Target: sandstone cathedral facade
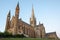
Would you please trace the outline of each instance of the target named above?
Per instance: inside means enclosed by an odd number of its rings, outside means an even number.
[[[11,20],[11,16],[10,13],[11,15],[10,10],[7,16],[6,25],[5,31],[6,31],[12,34],[13,35],[20,34],[21,35],[22,34],[27,37],[36,38],[47,38],[45,37],[52,38],[57,38],[56,32],[47,33],[46,34],[44,25],[39,23],[40,24],[36,25],[36,19],[34,13],[34,8],[32,6],[32,14],[30,20],[30,24],[27,23],[22,20],[21,17],[19,20],[19,12],[20,8],[19,7],[19,3],[18,3],[15,10],[15,14],[12,18]]]

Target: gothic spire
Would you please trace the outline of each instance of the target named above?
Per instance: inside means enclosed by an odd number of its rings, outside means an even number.
[[[36,19],[34,15],[34,9],[32,4],[32,14],[30,20],[30,25],[34,27],[36,26]]]
[[[19,7],[19,2],[18,2],[16,7],[16,11],[20,12],[19,11],[20,8]]]
[[[32,4],[32,18],[36,17],[34,15],[34,9]]]
[[[19,1],[18,3],[16,8],[19,8]]]
[[[16,17],[19,17],[19,8],[20,10],[19,6],[19,2],[18,2],[16,7],[15,14]]]

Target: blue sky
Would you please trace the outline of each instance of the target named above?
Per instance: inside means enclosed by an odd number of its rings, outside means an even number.
[[[30,22],[30,20],[32,9],[32,4],[33,4],[35,16],[36,18],[37,24],[39,24],[39,22],[44,24],[44,25],[46,32],[46,33],[51,32],[57,31],[56,32],[57,34],[60,38],[60,0],[0,0],[0,31],[3,32],[5,30],[6,20],[7,15],[10,9],[11,13],[11,18],[15,13],[15,9],[18,2],[19,2],[20,10],[19,18],[20,18],[24,21],[28,23]]]

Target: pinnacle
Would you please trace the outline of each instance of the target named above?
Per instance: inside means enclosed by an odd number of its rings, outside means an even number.
[[[19,3],[18,1],[17,6],[19,9]]]

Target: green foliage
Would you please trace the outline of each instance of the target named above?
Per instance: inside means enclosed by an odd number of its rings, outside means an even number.
[[[16,34],[18,35],[13,35],[7,32],[2,33],[1,31],[0,33],[0,39],[3,40],[60,40],[60,39],[55,39],[43,38],[27,38],[22,34],[23,35]]]
[[[10,34],[12,33],[4,32],[5,33],[0,32],[0,38],[25,38],[25,36],[23,34],[19,35],[20,34],[14,35]]]
[[[2,38],[11,37],[12,35],[7,32],[2,33],[1,31],[0,33],[0,38]]]

